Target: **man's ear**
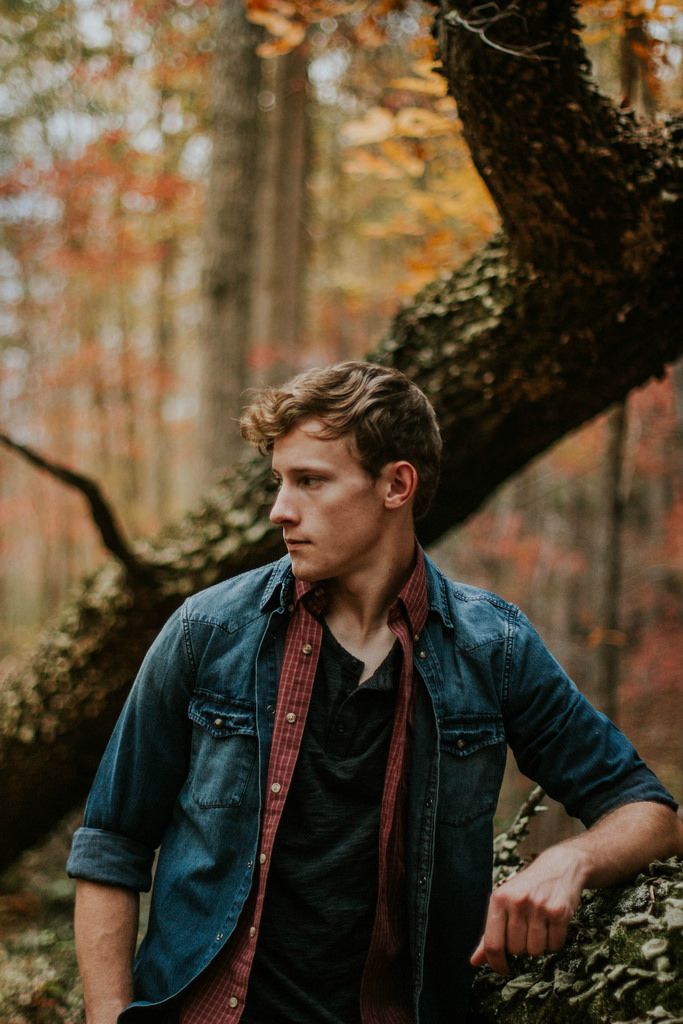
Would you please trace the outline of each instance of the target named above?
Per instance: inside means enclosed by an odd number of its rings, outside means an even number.
[[[385,495],[384,504],[387,509],[395,510],[405,506],[414,498],[419,476],[413,465],[405,460],[387,464],[383,469],[382,474],[385,478]]]

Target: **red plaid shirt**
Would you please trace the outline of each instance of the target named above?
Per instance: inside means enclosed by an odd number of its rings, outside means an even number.
[[[258,876],[231,939],[191,989],[181,1008],[181,1024],[236,1024],[242,1016],[260,926],[272,850],[300,747],[322,643],[322,626],[318,619],[325,602],[324,586],[296,581],[279,685],[261,834]],[[378,894],[373,929],[361,985],[361,1019],[364,1024],[411,1024],[413,1017],[408,980],[401,962],[408,940],[405,922],[405,870],[403,841],[409,728],[412,721],[413,688],[413,643],[419,640],[428,613],[426,582],[423,553],[418,547],[415,568],[389,611],[388,624],[399,640],[403,655],[380,814]]]

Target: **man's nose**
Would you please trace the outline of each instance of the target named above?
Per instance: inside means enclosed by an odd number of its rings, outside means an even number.
[[[293,522],[297,520],[297,516],[295,508],[291,500],[288,489],[281,485],[269,515],[271,521],[275,524],[283,524],[287,522]]]

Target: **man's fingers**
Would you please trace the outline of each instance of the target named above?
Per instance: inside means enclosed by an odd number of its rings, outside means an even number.
[[[509,967],[506,956],[508,916],[505,906],[494,891],[490,902],[484,935],[478,948],[482,948],[485,960],[498,973],[509,974]]]
[[[483,936],[470,959],[471,964],[476,967],[483,966],[487,961],[484,944]]]
[[[568,927],[568,923],[550,923],[548,929],[548,950],[552,952],[557,952],[562,949],[565,943]]]
[[[549,928],[544,917],[534,917],[529,922],[526,940],[526,951],[529,955],[536,956],[542,955],[549,948]]]

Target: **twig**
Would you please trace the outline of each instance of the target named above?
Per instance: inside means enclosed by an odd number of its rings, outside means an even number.
[[[157,575],[155,568],[142,560],[131,550],[118,523],[114,512],[103,495],[98,484],[93,480],[43,456],[30,447],[13,440],[8,434],[0,433],[0,441],[4,446],[20,455],[31,464],[47,472],[57,479],[81,492],[89,503],[92,517],[106,548],[110,551],[132,576],[151,582]]]
[[[451,11],[444,15],[444,20],[449,27],[461,27],[468,31],[477,35],[485,44],[498,51],[509,55],[534,60],[553,60],[554,58],[537,53],[552,44],[548,41],[533,45],[521,46],[503,44],[494,40],[487,34],[490,28],[497,23],[512,18],[522,21],[526,32],[527,25],[526,20],[519,11],[516,0],[505,9],[501,10],[497,3],[487,2],[474,7],[469,17],[465,17],[456,11]]]
[[[510,827],[495,838],[494,843],[494,866],[493,877],[494,885],[506,880],[518,872],[523,866],[523,861],[518,852],[519,845],[528,833],[529,820],[536,814],[547,809],[541,803],[546,793],[540,786],[536,786],[531,791],[517,813]]]

